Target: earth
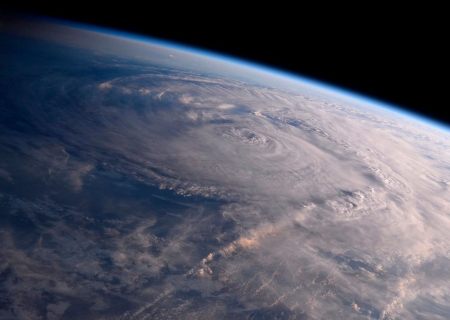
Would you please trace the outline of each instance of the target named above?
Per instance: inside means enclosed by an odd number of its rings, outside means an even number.
[[[29,21],[1,27],[0,40],[0,319],[405,319],[450,319],[450,237],[450,130],[381,103],[292,75],[237,60],[140,37],[88,27],[44,21]]]

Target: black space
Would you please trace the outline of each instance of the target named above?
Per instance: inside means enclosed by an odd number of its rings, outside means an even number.
[[[448,68],[444,19],[442,8],[425,6],[394,9],[390,7],[378,7],[368,4],[363,7],[329,7],[319,2],[316,8],[305,8],[301,2],[294,7],[273,3],[269,6],[259,5],[251,9],[231,3],[212,2],[206,7],[194,6],[190,2],[180,6],[169,1],[165,4],[145,3],[123,3],[116,5],[109,3],[93,8],[66,3],[49,6],[40,4],[0,6],[3,13],[29,13],[97,25],[182,43],[238,57],[295,73],[332,84],[423,114],[436,120],[450,124],[450,117],[447,99],[446,73]]]

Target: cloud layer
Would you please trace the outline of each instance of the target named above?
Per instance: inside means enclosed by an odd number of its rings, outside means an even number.
[[[0,133],[0,218],[0,317],[7,319],[77,319],[273,319],[390,319],[399,318],[444,319],[450,316],[449,300],[450,288],[446,283],[450,274],[448,230],[450,226],[448,178],[450,171],[449,134],[375,107],[328,95],[313,94],[300,85],[292,92],[283,87],[262,87],[246,82],[148,66],[134,61],[51,47],[40,52],[41,57],[20,66],[21,56],[7,56],[12,62],[2,70]]]

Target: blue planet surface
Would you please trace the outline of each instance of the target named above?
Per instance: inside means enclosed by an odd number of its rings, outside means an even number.
[[[2,26],[0,37],[0,319],[450,319],[450,130],[390,106],[303,78],[231,58],[142,37],[71,24],[27,20]]]

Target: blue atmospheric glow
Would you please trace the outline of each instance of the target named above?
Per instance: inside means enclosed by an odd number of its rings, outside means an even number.
[[[163,47],[181,51],[195,55],[230,63],[239,66],[254,69],[269,74],[293,81],[302,83],[340,96],[381,108],[394,113],[434,127],[450,133],[450,127],[446,124],[429,118],[408,110],[407,108],[389,103],[363,95],[353,91],[335,86],[300,75],[284,71],[278,69],[244,60],[223,54],[188,46],[159,39],[102,27],[83,24],[75,22],[45,17],[47,18],[40,17],[39,19],[48,22],[112,36]]]

